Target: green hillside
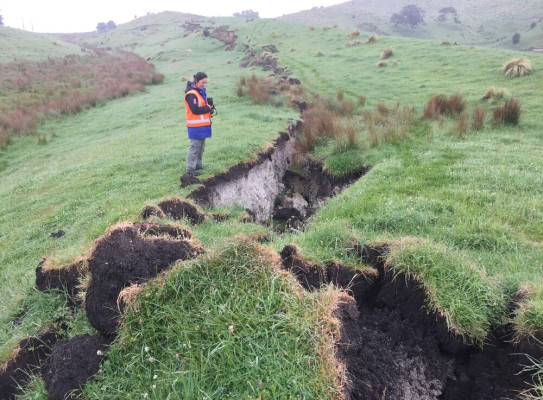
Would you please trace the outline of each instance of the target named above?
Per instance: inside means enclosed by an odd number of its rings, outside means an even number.
[[[435,21],[440,8],[426,1],[426,24],[411,31],[391,27],[388,13],[410,3],[397,0],[384,5],[355,1],[324,9],[316,9],[277,20],[213,19],[169,12],[142,17],[102,34],[60,34],[58,46],[39,36],[0,27],[0,41],[20,43],[10,50],[9,59],[61,57],[82,47],[119,48],[139,54],[164,75],[164,83],[69,115],[62,114],[42,119],[34,134],[16,137],[0,154],[0,364],[13,358],[19,341],[52,328],[70,338],[83,334],[98,335],[81,306],[69,307],[65,291],[40,292],[35,289],[36,266],[43,260],[46,267],[55,271],[93,255],[98,240],[133,222],[142,222],[144,208],[170,198],[185,198],[197,186],[179,187],[187,146],[183,98],[186,81],[199,70],[209,74],[208,92],[220,110],[213,120],[213,137],[207,141],[201,181],[218,175],[236,165],[254,160],[271,142],[305,116],[296,147],[335,178],[365,170],[370,171],[332,199],[322,203],[299,230],[286,230],[275,222],[260,224],[249,220],[243,207],[198,208],[210,216],[202,223],[153,217],[149,221],[192,231],[191,243],[206,253],[191,260],[180,261],[146,285],[141,283],[128,298],[122,323],[96,378],[84,386],[82,399],[142,397],[161,399],[342,399],[350,388],[349,373],[336,348],[342,327],[338,314],[354,315],[344,289],[330,287],[306,292],[292,275],[281,269],[281,251],[294,244],[305,261],[325,269],[339,264],[372,280],[376,273],[357,253],[360,246],[389,249],[381,255],[388,271],[416,281],[426,308],[444,321],[452,337],[472,347],[461,358],[475,353],[504,329],[517,340],[540,338],[543,331],[542,267],[543,263],[543,164],[543,120],[540,112],[543,54],[488,48],[502,26],[508,26],[507,38],[537,15],[537,1],[526,1],[513,10],[465,1],[455,4],[461,24]],[[458,95],[466,105],[460,113],[425,119],[431,97]],[[510,99],[518,99],[521,109],[519,124],[502,124],[493,114]],[[531,73],[519,78],[503,76],[502,65],[521,55],[531,60]],[[47,399],[44,380],[35,372],[22,398]],[[260,82],[269,99],[258,102],[243,94],[241,81]],[[329,115],[333,129],[310,142],[310,122]],[[535,46],[542,24],[536,23],[531,43],[526,28],[521,33],[521,47]],[[475,14],[494,22],[496,30],[477,32]],[[281,76],[302,81],[299,85],[270,84]],[[265,71],[259,61],[276,62],[281,74]],[[475,109],[484,111],[483,128],[474,128]],[[374,43],[367,34],[352,35],[353,29],[380,32]],[[498,12],[521,22],[518,26],[498,16]],[[83,296],[89,281],[88,273],[80,283]],[[386,399],[393,396],[386,386],[378,391]],[[302,101],[311,108],[304,115],[299,114]],[[480,375],[495,375],[486,364]],[[443,45],[445,40],[475,45]],[[387,60],[380,59],[387,48],[393,53]],[[289,172],[298,174],[303,167],[293,165]],[[427,393],[446,391],[445,385]],[[417,345],[401,345],[419,352]]]
[[[48,35],[40,35],[21,30],[0,26],[0,46],[2,49],[2,62],[3,64],[20,60],[42,60],[51,57],[62,57],[69,54],[78,54],[81,50],[79,47],[52,36]]]
[[[536,0],[513,2],[507,0],[491,1],[487,0],[474,2],[467,0],[460,0],[452,2],[441,2],[398,0],[384,2],[372,0],[353,0],[334,6],[317,8],[281,17],[283,20],[318,26],[331,26],[336,24],[346,29],[359,29],[366,32],[389,36],[401,36],[413,38],[430,39],[499,48],[515,49],[516,50],[539,49],[543,48],[543,5]],[[393,14],[400,14],[403,7],[413,5],[424,11],[423,22],[413,27],[408,24],[395,24],[390,21]],[[515,33],[521,34],[519,42],[515,45],[511,39]]]

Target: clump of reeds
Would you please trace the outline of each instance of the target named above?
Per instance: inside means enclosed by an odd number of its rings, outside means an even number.
[[[527,75],[531,73],[531,63],[528,59],[524,58],[516,58],[510,60],[502,67],[502,71],[506,76],[517,77],[521,77]]]
[[[452,96],[448,97],[442,94],[440,94],[431,98],[427,104],[424,110],[424,118],[428,120],[439,120],[442,115],[452,116],[456,115],[460,115],[465,109],[466,103],[461,94],[453,94]]]
[[[383,60],[390,58],[393,54],[393,49],[390,47],[389,47],[383,51],[380,56],[380,59]]]
[[[513,98],[506,101],[504,105],[493,110],[493,126],[497,126],[501,124],[508,125],[518,125],[520,119],[521,111],[521,107],[520,102],[517,98]]]

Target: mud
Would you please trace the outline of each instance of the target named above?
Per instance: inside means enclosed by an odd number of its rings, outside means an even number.
[[[162,228],[157,227],[150,229],[148,225],[135,225],[119,226],[97,242],[88,260],[88,264],[91,276],[85,299],[85,308],[87,317],[92,326],[105,335],[112,335],[116,331],[123,305],[118,303],[119,293],[128,286],[145,282],[166,269],[177,260],[185,260],[203,253],[203,249],[193,241],[186,239],[188,232],[182,232],[181,237],[177,236],[166,238],[162,236],[145,235],[141,232],[149,232],[162,234],[167,232]]]
[[[492,333],[483,348],[467,345],[458,337],[449,332],[443,317],[428,310],[425,302],[426,294],[423,285],[401,274],[395,277],[384,268],[382,252],[387,248],[385,244],[372,248],[360,246],[359,252],[376,267],[372,270],[347,271],[340,267],[344,278],[333,283],[343,288],[343,282],[350,282],[347,288],[352,296],[338,304],[337,315],[341,321],[341,335],[336,344],[338,359],[346,365],[348,381],[344,389],[345,399],[440,399],[444,400],[463,399],[512,399],[521,391],[527,389],[531,376],[522,370],[527,363],[527,357],[519,351],[523,345],[515,345]],[[325,266],[302,259],[294,246],[287,246],[281,253],[283,267],[292,271],[303,287],[313,290],[331,281],[329,273],[330,266]],[[530,349],[524,344],[524,350]]]
[[[99,371],[100,364],[105,360],[104,356],[107,346],[110,342],[104,338],[87,335],[80,335],[68,340],[62,340],[57,342],[53,347],[50,355],[41,367],[41,374],[45,383],[45,387],[49,394],[49,400],[62,400],[76,398],[79,390],[89,379]]]
[[[3,365],[0,365],[0,400],[14,400],[19,391],[19,387],[23,386],[28,382],[31,372],[35,371],[41,363],[51,352],[51,347],[57,340],[57,335],[49,329],[38,338],[33,337],[22,340],[15,352],[13,357]]]

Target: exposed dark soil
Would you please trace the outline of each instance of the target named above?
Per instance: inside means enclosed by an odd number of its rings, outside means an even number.
[[[287,170],[282,178],[282,182],[284,189],[279,195],[274,208],[272,218],[277,221],[282,221],[286,222],[288,226],[292,226],[296,228],[303,226],[305,220],[312,216],[317,210],[322,202],[337,195],[347,187],[366,173],[369,169],[361,165],[360,170],[340,177],[332,175],[323,169],[323,165],[305,161],[298,165],[297,171]]]
[[[168,217],[175,220],[180,220],[184,218],[188,219],[192,224],[200,224],[206,219],[206,215],[198,210],[194,205],[175,197],[174,199],[166,200],[157,205],[147,206],[144,210],[142,216],[147,219],[151,216],[164,217]]]
[[[225,44],[227,50],[234,50],[237,43],[237,36],[234,30],[229,30],[227,26],[222,26],[214,28],[212,27],[204,27],[197,22],[192,21],[188,21],[183,25],[186,33],[191,33],[201,31],[205,37],[211,37],[217,39]]]
[[[477,347],[464,344],[460,338],[450,333],[442,316],[429,312],[425,303],[426,292],[420,283],[399,275],[394,278],[385,268],[377,249],[362,249],[366,259],[374,261],[376,268],[371,272],[367,270],[350,271],[343,267],[332,264],[343,276],[334,282],[342,288],[344,282],[349,282],[350,292],[354,297],[338,305],[337,315],[341,321],[341,336],[337,342],[337,356],[346,366],[349,381],[345,388],[346,399],[502,399],[514,398],[521,390],[527,389],[527,383],[531,379],[528,373],[522,371],[522,366],[527,364],[527,357],[519,353],[520,347],[493,335],[482,349]],[[300,257],[294,246],[287,246],[281,253],[284,267],[292,271],[304,287],[312,290],[330,281],[330,267],[308,262]]]
[[[47,292],[53,289],[67,290],[66,291],[69,300],[73,306],[78,303],[79,283],[80,279],[88,269],[84,260],[80,260],[62,268],[46,269],[43,267],[45,260],[44,258],[38,265],[36,269],[36,288],[41,291]]]
[[[203,249],[192,241],[185,239],[157,237],[143,235],[140,230],[143,226],[138,224],[134,226],[120,226],[98,241],[88,261],[91,277],[86,295],[85,306],[87,317],[92,326],[105,335],[111,335],[116,331],[122,309],[122,304],[118,304],[119,293],[126,287],[135,284],[143,283],[166,269],[177,260],[186,260],[204,252]],[[158,232],[165,233],[158,228],[149,229],[145,228],[146,233],[154,229]]]
[[[100,364],[104,361],[104,354],[109,342],[103,338],[86,335],[80,335],[68,340],[58,341],[53,347],[50,355],[41,367],[41,374],[44,380],[46,388],[49,394],[49,400],[62,400],[75,398],[79,388],[83,386],[85,382],[99,371]]]
[[[51,346],[58,340],[57,335],[51,330],[45,332],[38,338],[28,338],[21,341],[18,348],[15,352],[15,355],[5,364],[0,366],[0,400],[10,400],[15,399],[15,395],[19,393],[18,386],[23,386],[28,380],[31,372],[35,370],[41,363],[51,352]]]

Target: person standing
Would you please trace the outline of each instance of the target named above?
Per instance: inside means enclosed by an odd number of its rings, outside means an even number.
[[[212,137],[211,118],[213,107],[208,100],[205,86],[208,84],[208,77],[206,73],[202,72],[198,72],[193,77],[193,81],[188,81],[185,92],[186,125],[190,142],[186,158],[186,174],[194,177],[200,174],[197,170],[203,169],[202,158],[205,146],[205,139]]]

